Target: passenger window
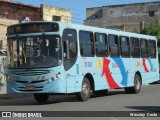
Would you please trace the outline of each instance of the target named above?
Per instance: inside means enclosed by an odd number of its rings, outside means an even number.
[[[92,32],[84,31],[80,31],[79,33],[80,47],[80,52],[83,57],[89,57],[94,56],[95,53],[94,52],[93,35],[93,33]]]
[[[152,58],[156,58],[156,42],[153,40],[148,40],[148,44],[149,52],[149,56]]]
[[[120,37],[120,41],[121,55],[123,57],[129,57],[130,56],[130,52],[129,39],[130,38],[122,36]]]
[[[108,51],[107,40],[106,35],[102,33],[97,33],[95,34],[96,48],[96,55],[99,57],[103,57],[104,55],[104,57],[108,55]]]
[[[144,58],[148,57],[148,47],[147,40],[145,39],[141,39],[141,57]]]
[[[140,56],[140,45],[139,40],[140,39],[131,37],[130,40],[130,47],[131,51],[130,49],[131,53],[131,54],[133,58],[139,58]]]
[[[119,48],[119,44],[118,37],[117,35],[109,35],[108,38],[109,49],[109,53],[111,57],[116,57],[120,56]]]
[[[77,53],[78,55],[77,50],[77,31],[73,29],[65,29],[63,32],[63,43],[64,59],[64,66],[65,70],[67,70],[71,68],[75,63],[77,58]]]
[[[69,43],[68,44],[69,49],[68,47],[69,51],[69,55],[71,59],[74,58],[78,57],[77,56],[77,34],[76,30],[70,29],[65,29],[63,33],[63,40]],[[66,49],[65,47],[64,49]]]

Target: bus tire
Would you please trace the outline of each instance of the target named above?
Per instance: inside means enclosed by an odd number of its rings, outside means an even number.
[[[86,101],[90,98],[91,92],[91,86],[89,80],[86,78],[84,78],[82,84],[82,91],[81,92],[76,94],[78,100],[81,101]]]
[[[140,92],[141,88],[141,83],[142,85],[141,79],[139,75],[140,74],[135,74],[134,81],[134,86],[132,87],[127,87],[126,86],[125,91],[128,95],[129,93],[138,94]]]
[[[34,94],[34,97],[37,102],[42,103],[46,102],[48,100],[49,96],[49,94]]]

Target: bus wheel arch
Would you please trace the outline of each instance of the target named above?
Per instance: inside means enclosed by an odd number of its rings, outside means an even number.
[[[140,92],[142,83],[142,79],[141,75],[139,71],[137,71],[134,76],[134,79],[133,83],[134,81],[134,86],[130,87],[126,87],[125,90],[125,91],[128,95],[129,93],[138,94]]]
[[[82,88],[80,93],[79,91],[76,95],[78,99],[78,100],[82,101],[86,101],[90,98],[91,92],[91,90],[94,90],[94,85],[93,76],[92,75],[88,73],[88,74],[85,75],[83,79],[81,88]]]
[[[142,86],[142,77],[139,71],[138,70],[135,74],[135,75],[138,74],[140,78],[141,84]]]
[[[88,73],[83,77],[86,78],[89,80],[91,86],[91,90],[94,91],[95,89],[94,79],[92,75],[89,73]]]

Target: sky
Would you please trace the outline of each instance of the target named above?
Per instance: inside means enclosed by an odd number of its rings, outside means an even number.
[[[40,4],[45,4],[57,7],[69,9],[72,11],[72,22],[75,23],[83,24],[83,20],[87,19],[86,18],[86,8],[98,7],[112,5],[126,4],[135,3],[149,2],[160,1],[160,0],[12,0],[14,1],[32,5],[37,6],[38,6],[39,8]]]

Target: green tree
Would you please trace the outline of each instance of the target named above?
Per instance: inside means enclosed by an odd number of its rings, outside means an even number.
[[[135,33],[139,33],[138,29],[136,28],[135,28],[130,32]]]
[[[158,22],[155,22],[145,27],[145,28],[143,32],[144,34],[156,36],[158,40],[159,43],[160,41],[160,22],[156,21]]]
[[[160,54],[160,22],[159,21],[155,21],[157,22],[152,23],[149,25],[145,27],[144,31],[141,32],[144,34],[155,36],[156,36],[158,41],[158,50]]]

